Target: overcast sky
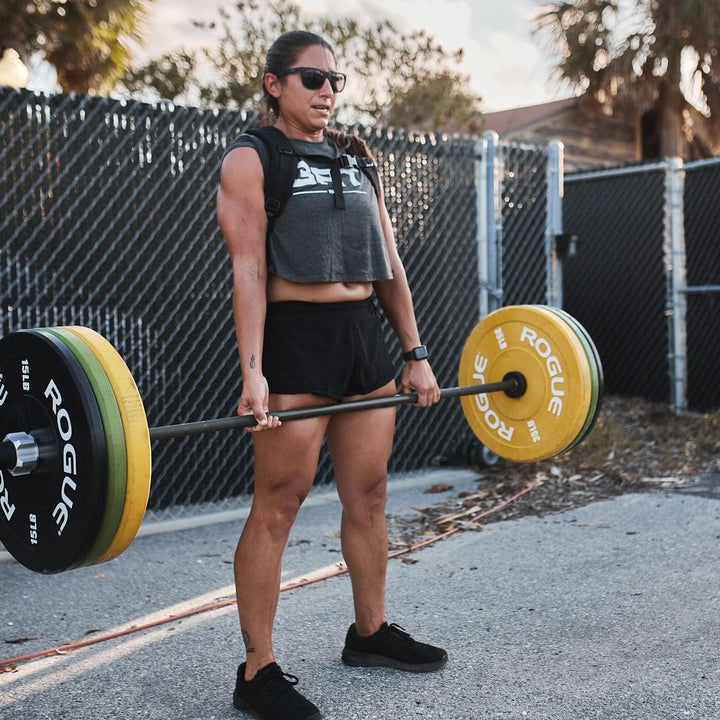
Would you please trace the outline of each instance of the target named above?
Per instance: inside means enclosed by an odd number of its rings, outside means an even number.
[[[539,103],[570,96],[570,92],[551,83],[549,79],[551,61],[530,30],[530,20],[538,11],[543,0],[296,0],[308,14],[356,18],[369,23],[387,17],[400,29],[423,29],[430,33],[448,50],[465,49],[465,58],[461,70],[470,77],[473,90],[482,95],[484,112]],[[219,4],[229,5],[230,0],[155,0],[150,5],[151,23],[147,33],[147,54],[156,56],[174,48],[208,43],[208,35],[193,28],[191,19],[212,20],[216,18]]]
[[[488,111],[538,103],[569,96],[569,90],[555,87],[548,79],[551,65],[537,38],[532,37],[529,22],[542,4],[541,0],[297,0],[308,14],[350,17],[369,22],[388,17],[397,27],[404,29],[424,29],[433,35],[448,50],[465,49],[465,59],[462,70],[471,77],[473,89],[483,97],[483,109]],[[147,49],[163,51],[170,47],[190,43],[197,36],[189,22],[191,17],[214,19],[221,0],[155,0],[152,6],[151,46]]]

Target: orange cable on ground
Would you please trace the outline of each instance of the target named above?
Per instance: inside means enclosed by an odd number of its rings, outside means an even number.
[[[114,632],[24,655],[0,660],[0,668],[55,655],[62,655],[68,652],[122,637],[199,614],[219,609],[236,604],[236,598],[229,598],[153,621]],[[287,584],[281,586],[280,592],[297,589],[347,573],[348,570],[344,563],[333,570],[314,577]],[[435,543],[460,531],[460,527],[456,527],[403,549],[390,553],[388,559],[401,556]],[[468,522],[476,522],[485,517],[506,507],[538,486],[540,481],[536,480],[521,491],[491,508],[471,518]]]

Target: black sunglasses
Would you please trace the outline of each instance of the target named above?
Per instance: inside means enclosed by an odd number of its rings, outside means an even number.
[[[302,83],[305,88],[311,90],[319,90],[323,85],[328,79],[333,93],[340,93],[344,89],[346,81],[346,74],[334,71],[324,71],[316,68],[304,67],[295,67],[276,74],[279,79],[290,74],[300,73]]]

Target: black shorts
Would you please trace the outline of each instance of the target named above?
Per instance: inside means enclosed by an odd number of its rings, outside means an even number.
[[[339,401],[348,396],[366,394],[383,386],[395,377],[395,369],[385,345],[380,318],[371,299],[356,302],[324,303],[291,301],[268,303],[264,335],[263,370],[271,393],[282,394],[310,393]]]

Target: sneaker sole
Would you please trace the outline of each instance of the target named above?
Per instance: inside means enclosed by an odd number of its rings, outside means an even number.
[[[352,650],[344,649],[342,655],[342,660],[344,664],[354,667],[386,667],[403,671],[420,673],[425,672],[430,672],[441,668],[447,663],[448,657],[446,653],[439,660],[427,663],[407,663],[389,657],[357,652]]]
[[[239,696],[237,692],[233,692],[233,704],[234,708],[238,710],[246,713],[260,720],[263,720],[262,716],[261,716],[248,704]]]
[[[233,705],[235,709],[246,713],[259,720],[265,720],[264,716],[260,715],[255,709],[239,696],[236,690],[233,694]],[[319,712],[305,718],[305,720],[322,720],[322,714]]]

